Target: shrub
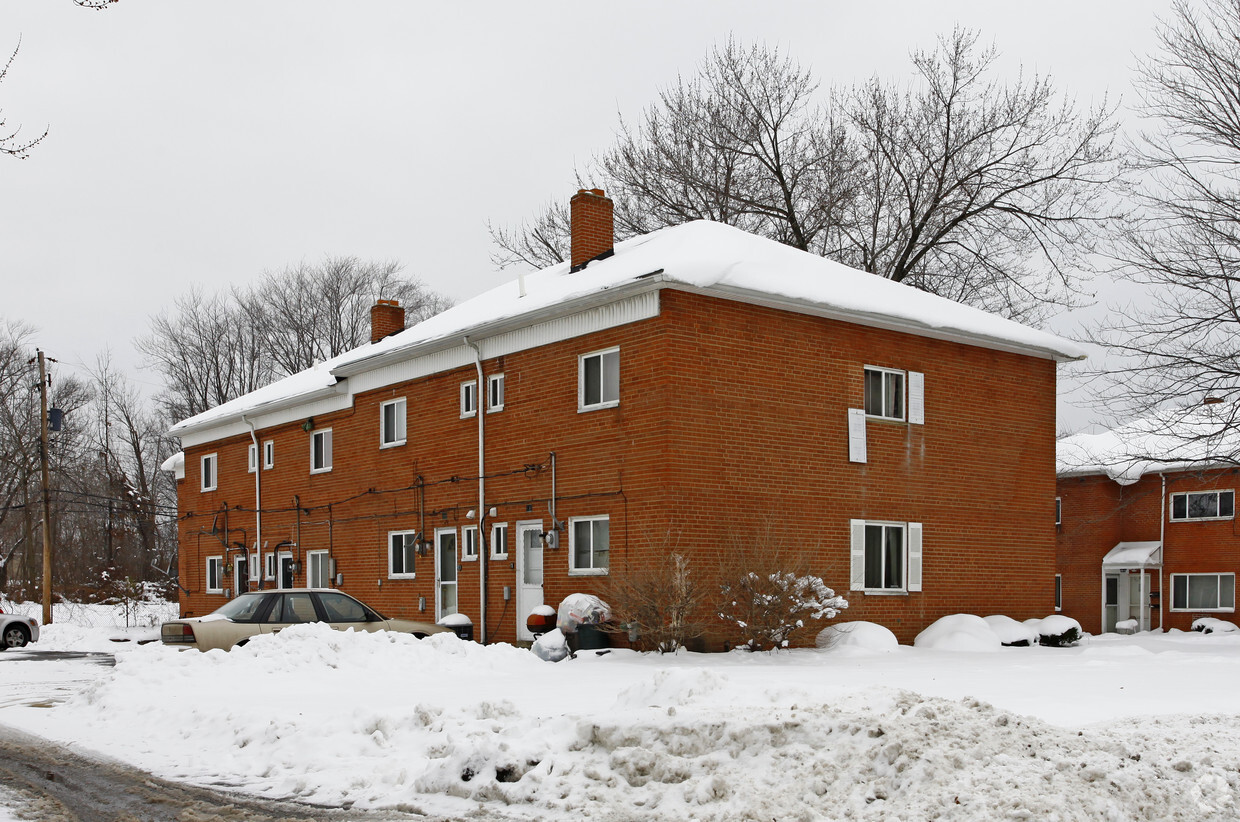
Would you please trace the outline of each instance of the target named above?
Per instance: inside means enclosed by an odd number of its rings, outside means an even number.
[[[849,604],[826,585],[820,577],[788,571],[776,571],[763,574],[749,571],[720,586],[724,602],[718,613],[719,617],[735,626],[745,647],[754,651],[788,647],[794,634],[805,626],[806,620],[832,619]]]
[[[680,553],[671,553],[656,565],[625,571],[619,574],[613,568],[605,597],[610,606],[613,622],[600,627],[610,632],[627,634],[634,648],[644,651],[674,652],[689,641],[702,636],[707,626],[698,618],[704,599],[704,592],[690,572],[688,560]]]

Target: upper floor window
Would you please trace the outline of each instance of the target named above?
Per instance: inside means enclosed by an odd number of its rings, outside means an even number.
[[[1234,515],[1234,490],[1216,491],[1177,493],[1171,495],[1171,520],[1218,519],[1231,519]]]
[[[311,438],[311,473],[319,473],[331,471],[332,467],[332,429],[325,429],[321,431],[313,431]]]
[[[417,550],[417,539],[418,535],[416,531],[389,532],[389,578],[415,578],[415,561]]]
[[[867,366],[864,369],[864,408],[867,416],[901,420],[905,419],[905,372],[877,367]]]
[[[248,472],[253,473],[258,470],[258,446],[252,443],[248,447]]]
[[[600,516],[572,518],[569,523],[570,541],[570,573],[583,574],[600,574],[607,573],[609,566],[609,516]]]
[[[502,411],[504,404],[504,374],[499,374],[488,377],[487,383],[488,389],[487,404],[488,412]]]
[[[611,349],[581,355],[579,359],[579,411],[616,406],[619,401],[619,348]]]
[[[1211,574],[1171,574],[1172,598],[1171,610],[1212,611],[1234,611],[1235,601],[1235,575],[1231,573]]]
[[[263,469],[268,470],[274,468],[274,441],[268,440],[263,442]]]
[[[471,381],[460,384],[460,418],[473,417],[477,411],[477,385],[476,381]]]
[[[381,403],[380,407],[381,425],[381,447],[390,447],[406,444],[406,398],[401,398]]]
[[[216,491],[218,479],[217,473],[218,459],[217,454],[204,455],[201,459],[201,491]]]

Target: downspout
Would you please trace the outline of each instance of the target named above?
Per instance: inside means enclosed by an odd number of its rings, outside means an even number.
[[[1166,473],[1160,473],[1162,484],[1160,507],[1160,546],[1161,560],[1159,568],[1159,630],[1165,632],[1166,628],[1163,619],[1164,593],[1166,593],[1164,575],[1164,571],[1167,560],[1167,555],[1165,543],[1166,520],[1167,482]]]
[[[262,455],[254,424],[242,414],[241,421],[249,427],[251,439],[255,450],[255,524],[256,537],[254,549],[259,558],[258,586],[261,591],[263,572],[261,554],[262,541],[261,530],[261,489]],[[253,565],[247,554],[247,576]],[[247,582],[247,591],[251,583]]]
[[[478,424],[478,488],[477,519],[480,580],[480,609],[479,613],[480,627],[479,640],[484,646],[487,642],[487,622],[486,618],[487,598],[487,565],[489,552],[486,547],[484,528],[486,518],[485,497],[485,422],[487,386],[485,385],[480,348],[466,337],[463,338],[464,344],[473,351],[477,375],[476,406],[475,410]]]

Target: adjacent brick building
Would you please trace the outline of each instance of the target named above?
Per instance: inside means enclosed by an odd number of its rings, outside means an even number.
[[[1059,443],[1057,497],[1057,605],[1093,633],[1123,630],[1189,629],[1198,617],[1235,618],[1235,576],[1240,567],[1240,535],[1236,531],[1235,500],[1238,472],[1231,460],[1219,457],[1235,446],[1220,411],[1207,406],[1170,419],[1141,421],[1103,434],[1070,436]]]
[[[221,605],[233,590],[262,586],[335,585],[394,616],[437,618],[457,610],[473,619],[479,640],[526,640],[525,617],[533,607],[578,591],[605,594],[607,583],[679,551],[703,580],[723,568],[759,566],[771,555],[797,556],[851,601],[845,617],[885,623],[905,642],[937,617],[960,611],[1044,617],[1053,608],[1056,362],[1082,356],[1073,343],[713,222],[694,222],[613,245],[609,201],[596,189],[575,196],[573,261],[522,277],[395,334],[391,304],[376,306],[373,343],[176,425],[185,453],[179,489],[182,611],[199,616]],[[722,648],[722,632],[704,644]]]

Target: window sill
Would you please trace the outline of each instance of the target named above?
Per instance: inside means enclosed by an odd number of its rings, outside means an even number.
[[[508,560],[510,556],[506,553],[502,554],[491,554],[490,559],[495,561],[504,560]]]
[[[1234,516],[1209,517],[1173,518],[1168,521],[1174,524],[1184,523],[1205,522],[1230,521],[1234,519]]]
[[[1235,613],[1235,608],[1173,608],[1170,609],[1171,613]]]
[[[589,405],[579,406],[578,413],[583,413],[610,408],[618,407],[620,401],[616,401]]]
[[[861,592],[867,596],[906,596],[910,593],[906,590],[900,589],[865,589]]]
[[[394,448],[406,445],[407,440],[402,440],[389,443],[380,443],[380,450]]]
[[[309,470],[311,475],[328,473],[332,471],[331,466],[326,468],[314,469]]]
[[[608,569],[570,569],[568,573],[569,577],[576,576],[603,576],[608,575],[609,571]]]
[[[475,555],[469,555],[467,556],[462,556],[461,561],[464,562],[476,562],[479,558]]]
[[[468,413],[464,413],[460,415],[460,419],[471,419],[476,416],[476,412],[470,412]]]
[[[488,408],[487,411],[488,414],[497,413],[503,411],[504,407],[503,405],[499,405],[499,406]]]
[[[867,422],[871,421],[904,424],[908,424],[907,419],[902,417],[900,418],[890,417],[878,415],[871,415],[867,414],[866,417]]]
[[[217,490],[217,486],[212,486],[207,488],[201,488],[199,492],[204,493],[213,492]]]
[[[388,579],[391,580],[411,580],[416,579],[416,573],[414,574],[389,574]]]

